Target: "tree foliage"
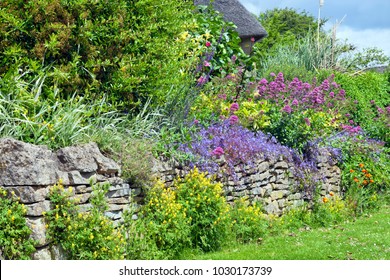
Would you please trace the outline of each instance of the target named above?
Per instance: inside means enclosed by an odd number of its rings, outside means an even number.
[[[258,19],[269,35],[256,45],[254,51],[256,57],[264,58],[275,53],[275,48],[281,45],[290,45],[297,41],[297,40],[306,36],[308,32],[313,32],[317,30],[318,24],[317,19],[307,13],[306,11],[300,12],[290,8],[278,9],[280,8],[274,8],[276,9],[266,11],[258,16]],[[326,21],[322,19],[320,23],[321,28]]]
[[[23,69],[32,75],[43,68],[49,69],[46,79],[50,81],[49,85],[59,88],[64,97],[76,92],[83,95],[87,94],[93,98],[99,98],[105,93],[109,93],[112,101],[133,107],[151,97],[158,99],[173,84],[182,82],[175,74],[188,63],[184,57],[187,47],[175,39],[185,29],[187,20],[192,16],[191,12],[193,7],[192,1],[156,0],[101,0],[97,1],[77,0],[35,0],[29,1],[5,0],[0,2],[0,76],[16,69]]]

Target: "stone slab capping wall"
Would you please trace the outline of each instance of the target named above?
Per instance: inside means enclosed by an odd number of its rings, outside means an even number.
[[[14,192],[27,207],[27,221],[32,231],[32,238],[38,241],[37,251],[34,255],[34,259],[62,259],[61,254],[58,248],[51,247],[46,237],[46,231],[44,218],[42,214],[50,209],[50,204],[48,197],[50,187],[56,184],[61,179],[65,188],[72,186],[74,197],[78,198],[81,211],[87,211],[91,207],[89,200],[92,190],[91,181],[111,184],[109,190],[106,195],[109,208],[105,214],[115,222],[120,223],[123,211],[131,204],[141,205],[145,195],[140,187],[131,186],[121,176],[121,168],[116,162],[102,155],[95,143],[91,143],[63,148],[56,151],[49,150],[46,146],[40,146],[29,144],[9,138],[1,138],[0,143],[0,185],[10,192]],[[275,161],[265,160],[259,160],[253,166],[236,167],[237,181],[228,175],[218,178],[225,186],[225,194],[229,202],[233,202],[238,197],[246,196],[252,201],[259,201],[263,203],[266,212],[280,215],[284,210],[304,204],[304,199],[301,192],[291,171],[292,167],[281,158]],[[330,155],[325,148],[317,158],[317,166],[324,179],[321,192],[323,196],[332,191],[339,194],[340,190],[341,171],[330,159]],[[189,167],[173,163],[156,161],[152,172],[168,186],[173,182],[174,178],[178,176],[182,177],[190,171]]]

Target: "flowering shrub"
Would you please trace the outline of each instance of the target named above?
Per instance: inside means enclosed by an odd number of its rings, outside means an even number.
[[[260,205],[256,204],[250,205],[248,201],[244,198],[240,198],[234,202],[234,204],[230,211],[232,231],[236,238],[240,242],[250,242],[257,241],[265,235],[268,228],[268,220],[266,216],[262,211]]]
[[[190,166],[196,166],[202,171],[206,171],[217,176],[222,177],[228,174],[235,180],[237,179],[235,168],[238,166],[249,165],[253,165],[257,159],[270,159],[277,160],[281,157],[291,164],[293,173],[300,182],[303,190],[308,196],[308,198],[312,198],[312,194],[320,182],[320,175],[315,164],[316,160],[315,152],[318,147],[314,145],[303,157],[292,149],[282,145],[273,137],[260,132],[253,132],[237,124],[231,124],[229,120],[213,124],[207,128],[202,128],[192,133],[192,141],[181,145],[180,150],[188,155],[191,159]]]
[[[169,259],[176,258],[186,248],[195,248],[206,252],[216,250],[225,242],[228,235],[229,217],[229,207],[223,195],[222,185],[214,182],[196,168],[182,179],[176,179],[171,187],[164,186],[161,182],[157,182],[147,194],[146,204],[142,207],[138,221],[125,220],[125,228],[129,237],[127,248],[127,256],[134,259]]]
[[[206,178],[206,174],[201,172],[195,167],[189,174],[182,179],[177,179],[172,186],[176,189],[178,202],[183,206],[183,210],[189,222],[191,243],[192,247],[200,249],[204,252],[218,250],[225,241],[228,233],[228,215],[229,207],[223,194],[222,184],[213,182],[211,178]]]
[[[379,206],[377,193],[377,189],[375,186],[375,180],[371,172],[367,169],[363,163],[359,163],[357,167],[349,170],[349,176],[347,194],[347,200],[353,210],[355,214],[360,214],[366,210],[371,208],[375,208]]]
[[[35,250],[34,246],[35,242],[30,238],[31,230],[27,225],[25,217],[27,211],[25,205],[21,204],[14,196],[12,193],[8,195],[6,190],[0,187],[0,258],[3,259],[19,259],[17,260],[31,259],[32,254]]]
[[[372,200],[379,198],[378,194],[387,192],[390,185],[390,164],[389,149],[385,147],[385,143],[380,141],[375,140],[368,138],[362,133],[353,135],[345,132],[332,137],[327,140],[328,144],[342,149],[342,187],[346,193],[346,197],[350,202],[356,214],[362,213],[365,209],[374,208],[380,205],[380,201]]]
[[[49,196],[53,208],[44,215],[47,223],[47,237],[52,240],[55,244],[59,244],[65,251],[67,258],[72,259],[106,260],[117,259],[123,259],[125,238],[118,229],[115,229],[113,222],[103,215],[107,206],[104,200],[104,195],[108,189],[108,185],[93,185],[93,195],[91,199],[92,208],[90,212],[80,213],[77,205],[77,201],[70,198],[73,193],[73,189],[64,190],[63,186],[59,183],[51,188]]]
[[[145,201],[145,205],[142,208],[139,214],[139,220],[133,222],[130,217],[125,223],[125,231],[129,237],[126,251],[127,257],[131,259],[173,259],[185,248],[190,246],[190,227],[188,218],[183,210],[183,205],[179,203],[176,191],[170,188],[165,187],[163,183],[159,181],[148,191]]]

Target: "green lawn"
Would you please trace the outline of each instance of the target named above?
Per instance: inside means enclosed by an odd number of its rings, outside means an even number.
[[[226,248],[218,252],[205,254],[186,254],[185,259],[196,259],[205,260],[209,259],[218,260],[335,260],[357,259],[360,260],[390,260],[390,207],[384,207],[379,211],[360,218],[353,222],[347,222],[331,228],[322,228],[305,231],[298,231],[287,234],[265,237],[261,244],[249,244],[245,245],[233,244]]]

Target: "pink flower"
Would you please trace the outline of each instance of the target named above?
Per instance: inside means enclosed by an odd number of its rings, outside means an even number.
[[[254,43],[255,42],[255,38],[253,37],[251,37],[251,42]]]
[[[288,105],[285,105],[282,110],[283,111],[289,114],[292,112],[292,108]]]
[[[207,78],[203,76],[201,76],[198,80],[198,85],[202,85],[206,83],[207,82]]]
[[[196,125],[200,123],[199,122],[196,118],[194,121],[195,126]]]
[[[210,67],[211,65],[208,61],[204,61],[204,66],[206,67]]]
[[[335,95],[334,92],[330,92],[329,95],[331,98],[334,98]]]
[[[382,108],[378,107],[377,108],[379,114],[384,114],[385,112]]]
[[[239,106],[238,103],[232,103],[230,107],[230,111],[234,112],[235,111],[239,110]]]
[[[232,115],[231,117],[230,115],[229,122],[231,125],[232,125],[238,122],[239,120],[238,116],[234,115]]]
[[[304,118],[304,120],[307,126],[310,126],[311,124],[310,120],[308,118]]]
[[[212,155],[215,155],[219,157],[220,156],[224,154],[224,150],[220,147],[218,147],[212,151]]]
[[[226,94],[218,94],[218,98],[224,100],[226,100],[227,96]]]
[[[210,47],[211,45],[211,44],[208,40],[205,45],[207,46],[205,47]]]
[[[297,99],[294,99],[292,102],[292,106],[298,106],[299,103]]]

